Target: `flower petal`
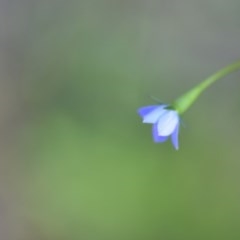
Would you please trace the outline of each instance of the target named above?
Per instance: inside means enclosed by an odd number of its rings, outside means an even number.
[[[173,146],[174,146],[177,151],[179,148],[178,138],[179,132],[179,123],[178,123],[173,133],[172,134],[171,138]]]
[[[149,123],[153,124],[157,122],[160,116],[168,110],[163,109],[168,105],[154,105],[156,106],[151,106],[143,107],[138,110],[139,115],[143,118],[143,123]]]
[[[160,106],[158,105],[151,105],[153,106],[148,106],[142,107],[138,109],[138,114],[142,117],[143,117],[148,114],[156,108]]]
[[[159,142],[165,142],[168,138],[168,136],[159,136],[158,133],[157,124],[153,124],[152,131],[153,138],[154,142],[158,143]]]
[[[179,119],[178,114],[176,111],[172,110],[166,110],[165,109],[164,114],[162,114],[159,118],[157,122],[158,134],[158,135],[163,136],[167,136],[171,135],[174,131],[176,127],[179,122]]]

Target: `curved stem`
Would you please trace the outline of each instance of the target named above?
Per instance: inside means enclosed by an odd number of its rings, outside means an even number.
[[[174,108],[180,113],[182,113],[186,111],[192,104],[203,91],[215,82],[220,79],[231,73],[240,69],[240,61],[237,61],[230,65],[229,65],[222,69],[218,71],[206,79],[195,87],[179,98],[177,100],[173,105]]]

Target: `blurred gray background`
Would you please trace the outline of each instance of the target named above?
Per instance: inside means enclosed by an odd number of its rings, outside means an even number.
[[[180,130],[180,151],[175,151],[169,142],[162,144],[153,144],[150,126],[141,123],[137,108],[154,103],[149,96],[154,96],[166,102],[170,102],[214,72],[240,58],[240,2],[236,0],[169,1],[165,0],[100,1],[22,0],[0,0],[0,194],[0,239],[4,240],[115,239],[162,239],[166,240],[191,239],[240,239],[240,187],[239,129],[240,113],[240,73],[236,73],[223,79],[207,90],[183,117],[186,127]]]

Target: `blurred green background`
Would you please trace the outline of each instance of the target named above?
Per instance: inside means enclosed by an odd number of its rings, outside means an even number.
[[[186,127],[180,130],[180,151],[175,151],[169,141],[164,144],[153,144],[150,126],[142,123],[136,111],[138,107],[154,103],[149,96],[155,96],[169,103],[206,77],[228,64],[240,58],[240,2],[236,0],[192,0],[129,0],[84,0],[77,1],[45,0],[0,0],[0,162],[0,240],[54,240],[69,239],[94,240],[161,239],[165,240],[194,239],[240,239],[240,151],[239,147],[240,95],[240,73],[236,73],[220,81],[205,92],[195,104],[183,117]]]

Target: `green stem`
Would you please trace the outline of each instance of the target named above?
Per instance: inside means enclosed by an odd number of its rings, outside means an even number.
[[[240,61],[237,61],[230,65],[229,65],[215,73],[206,79],[198,85],[179,98],[173,104],[173,106],[178,112],[180,114],[186,111],[193,103],[202,92],[211,85],[218,80],[235,71],[239,69],[240,69]]]

